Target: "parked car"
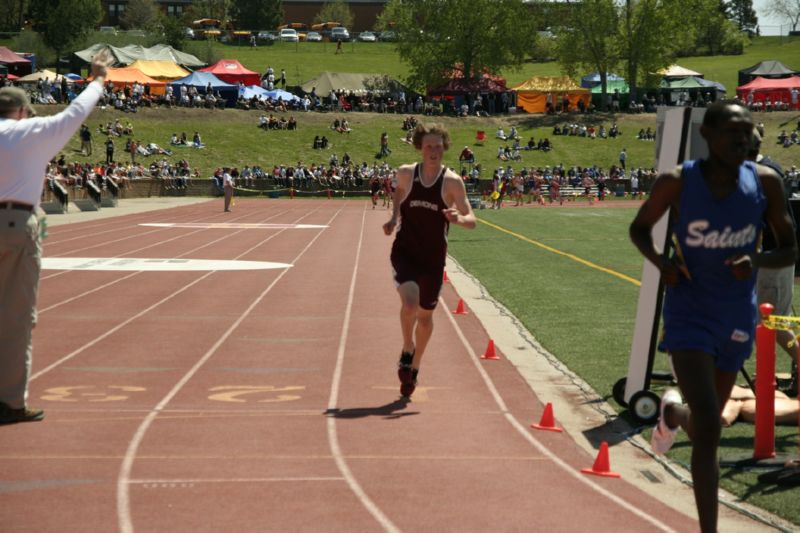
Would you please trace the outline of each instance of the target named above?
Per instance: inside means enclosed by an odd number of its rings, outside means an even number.
[[[336,27],[331,29],[330,40],[335,42],[338,41],[350,41],[350,35],[347,29],[343,27]]]
[[[280,41],[287,42],[298,42],[299,38],[298,34],[296,30],[291,28],[285,28],[280,31],[279,37]]]
[[[274,43],[274,42],[279,40],[279,36],[277,32],[273,31],[264,30],[257,32],[257,40],[263,42],[270,44]]]
[[[307,33],[305,41],[309,42],[322,42],[322,35],[316,31],[312,31]]]
[[[392,42],[397,41],[397,36],[396,32],[389,30],[380,33],[378,37],[380,41],[387,42]]]
[[[185,28],[184,29],[184,33],[185,37],[189,39],[194,39],[195,37],[194,29],[187,27]]]
[[[361,32],[358,37],[358,40],[362,42],[376,42],[377,38],[375,34],[371,32],[367,31],[363,32]]]
[[[115,35],[117,35],[117,31],[115,27],[111,26],[100,26],[98,31],[102,33],[107,33]]]

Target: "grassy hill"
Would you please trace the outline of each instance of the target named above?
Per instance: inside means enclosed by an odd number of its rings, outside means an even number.
[[[236,58],[250,69],[262,72],[270,65],[279,72],[282,67],[286,70],[288,84],[299,85],[317,76],[320,71],[331,71],[387,74],[393,77],[402,78],[407,74],[407,65],[399,59],[391,43],[367,43],[353,42],[345,44],[343,54],[334,55],[335,45],[331,43],[277,43],[271,46],[250,47],[219,44],[214,44],[213,51],[217,58]],[[680,58],[678,63],[682,66],[704,73],[706,79],[720,82],[726,87],[729,95],[733,95],[737,86],[738,70],[749,67],[763,60],[770,59],[778,60],[795,69],[800,69],[800,37],[760,37],[754,39],[741,56],[707,56]],[[510,88],[535,75],[553,76],[562,74],[560,64],[553,62],[543,63],[527,63],[520,69],[501,72],[507,79]],[[194,43],[189,47],[204,54],[204,47]]]

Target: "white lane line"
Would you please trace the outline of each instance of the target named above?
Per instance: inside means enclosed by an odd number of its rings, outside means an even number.
[[[217,483],[221,484],[230,483],[258,483],[281,482],[307,482],[330,481],[342,481],[343,477],[337,477],[326,476],[324,477],[281,477],[259,478],[222,478],[218,479],[212,478],[205,479],[201,478],[193,479],[132,479],[127,482],[133,485],[158,484],[164,485],[179,484],[196,484]]]
[[[139,271],[130,274],[116,278],[111,282],[101,285],[77,295],[39,310],[38,313],[40,314],[76,300],[130,278],[139,275]],[[181,236],[168,239],[131,251],[126,252],[115,257],[123,257],[128,254],[164,244],[173,240],[178,240],[202,231],[202,229],[185,234]],[[175,257],[183,257],[221,241],[229,239],[232,235],[226,235],[197,247]],[[66,272],[64,272],[41,278],[43,280],[58,276]],[[266,220],[281,215],[287,211],[284,211],[267,218]],[[232,234],[235,235],[240,232]]]
[[[596,483],[564,461],[546,447],[530,433],[524,424],[520,423],[508,409],[505,403],[491,379],[481,364],[478,357],[470,345],[441,295],[439,299],[440,306],[444,311],[475,366],[498,407],[508,422],[531,444],[540,452],[574,478],[589,487],[596,492],[649,523],[661,531],[674,532],[675,530],[641,510],[635,505],[617,496]]]
[[[130,442],[120,468],[117,481],[117,508],[119,529],[124,533],[132,533],[134,529],[131,515],[130,506],[129,482],[133,464],[139,447],[148,429],[160,412],[164,410],[167,405],[211,357],[228,339],[244,320],[282,278],[290,270],[284,270],[255,299],[209,349],[147,415],[137,429]],[[297,263],[300,259],[322,235],[326,231],[323,229],[306,245],[294,259],[292,263]],[[341,211],[341,207],[328,222],[329,225]]]
[[[326,226],[321,225],[307,224],[279,224],[257,223],[239,223],[223,222],[219,223],[207,222],[177,223],[173,222],[171,223],[139,223],[140,226],[171,228],[192,228],[215,229],[322,229]]]
[[[57,361],[37,372],[31,375],[29,381],[33,381],[42,375],[70,360],[84,351],[110,336],[137,319],[145,315],[162,304],[170,300],[215,273],[211,271],[170,294],[157,302],[115,326],[67,355],[60,357]],[[286,230],[281,230],[264,239],[249,249],[239,254],[236,258],[242,257],[280,234]],[[309,213],[300,218],[302,219],[311,214]],[[207,243],[197,249],[208,246]]]
[[[290,268],[291,264],[263,261],[223,260],[195,259],[173,257],[169,258],[105,257],[44,257],[41,263],[41,269],[56,270],[152,272],[224,271],[260,270]]]
[[[106,245],[146,236],[151,234],[162,233],[161,230],[154,230],[143,233],[139,233],[86,247],[70,250],[61,254],[49,255],[46,257],[62,257],[68,254],[72,254]],[[172,241],[177,241],[194,234],[203,232],[202,228],[198,230],[166,239],[153,243],[149,243],[145,246],[132,250],[127,251],[119,256],[127,255],[158,246],[163,245]],[[67,274],[69,272],[58,272],[41,278],[41,280],[46,280]],[[239,218],[243,218],[247,215],[242,214]],[[84,236],[83,240],[87,239]]]
[[[349,467],[343,455],[339,444],[335,416],[328,416],[327,423],[328,437],[330,448],[338,469],[342,474],[350,488],[367,510],[386,531],[393,532],[400,531],[369,497],[358,482]],[[342,327],[335,368],[331,385],[331,390],[328,405],[329,412],[337,408],[339,389],[342,373],[345,352],[359,267],[359,263],[363,241],[366,212],[366,203],[365,203],[354,265]]]

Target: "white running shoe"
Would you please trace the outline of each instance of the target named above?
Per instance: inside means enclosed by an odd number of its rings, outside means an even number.
[[[668,389],[662,396],[660,404],[660,417],[657,425],[652,432],[651,441],[652,450],[659,455],[663,455],[672,447],[678,428],[669,428],[665,421],[664,413],[665,409],[668,404],[682,404],[682,399],[677,389]]]

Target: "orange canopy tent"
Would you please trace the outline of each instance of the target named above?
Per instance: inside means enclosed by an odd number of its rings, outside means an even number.
[[[543,113],[547,111],[547,102],[552,103],[554,108],[561,105],[565,97],[569,100],[569,109],[577,109],[579,101],[583,101],[584,105],[588,108],[591,98],[591,91],[582,87],[567,76],[556,77],[534,76],[513,89],[517,94],[517,107],[521,108],[530,113]]]
[[[146,75],[136,68],[126,67],[121,68],[111,68],[107,69],[106,82],[112,82],[114,89],[117,90],[128,85],[132,85],[136,82],[143,85],[150,84],[150,93],[153,95],[164,95],[166,92],[166,83],[162,81],[157,80]]]

